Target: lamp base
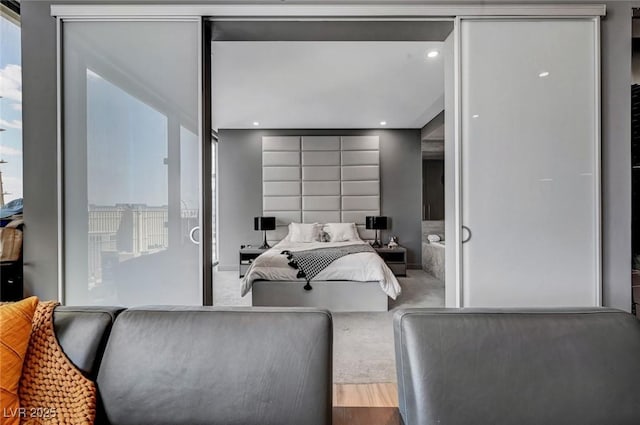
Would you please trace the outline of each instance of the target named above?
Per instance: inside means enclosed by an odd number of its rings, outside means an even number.
[[[380,248],[383,246],[379,240],[379,232],[376,228],[376,234],[374,243],[371,246],[374,248]]]
[[[267,235],[265,230],[264,232],[264,237],[262,246],[259,247],[259,249],[263,249],[264,250],[269,249],[271,248],[267,241]]]

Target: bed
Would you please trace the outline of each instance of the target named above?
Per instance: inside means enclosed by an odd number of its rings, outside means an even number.
[[[310,242],[300,243],[283,240],[255,259],[242,281],[242,297],[251,292],[253,306],[306,307],[320,307],[335,311],[387,311],[389,298],[395,299],[402,291],[394,274],[376,252],[366,248],[370,245],[363,240],[339,242]],[[354,250],[363,249],[363,252],[354,252],[336,259],[310,279],[299,277],[300,270],[290,265],[291,259],[286,253],[296,254],[329,251],[334,251],[330,248],[342,248]]]

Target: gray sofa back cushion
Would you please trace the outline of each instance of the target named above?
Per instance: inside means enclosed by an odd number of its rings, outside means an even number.
[[[113,323],[117,315],[124,308],[116,307],[72,307],[58,306],[54,312],[54,328],[57,339],[63,350],[72,363],[91,379],[95,379],[106,343]]]
[[[117,319],[105,351],[97,382],[104,410],[101,414],[112,425],[163,425],[176,424],[240,425],[331,424],[331,389],[332,338],[331,317],[329,312],[314,310],[183,308],[141,308],[124,311]]]
[[[453,310],[407,310],[396,313],[394,322],[400,410],[406,425],[446,424],[459,425],[471,424],[518,425],[560,424],[565,425],[639,424],[640,418],[640,321],[627,313],[606,309],[551,311],[516,311]]]

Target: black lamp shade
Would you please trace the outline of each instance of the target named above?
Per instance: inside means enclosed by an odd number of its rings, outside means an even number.
[[[386,216],[366,216],[366,229],[371,229],[382,230],[387,229],[387,225],[388,225]]]
[[[258,231],[259,230],[265,231],[270,230],[276,230],[276,217],[254,217],[254,230]]]

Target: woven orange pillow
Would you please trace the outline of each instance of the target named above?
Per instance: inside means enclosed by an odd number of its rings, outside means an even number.
[[[18,425],[20,421],[18,389],[24,360],[29,341],[32,328],[32,319],[38,303],[38,297],[31,297],[21,301],[0,305],[0,425]]]

